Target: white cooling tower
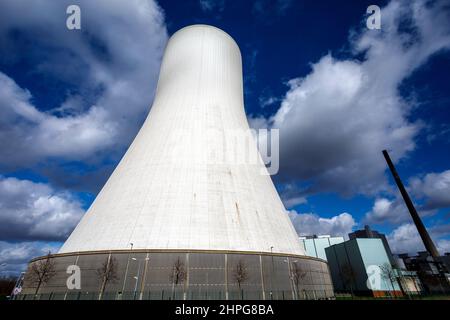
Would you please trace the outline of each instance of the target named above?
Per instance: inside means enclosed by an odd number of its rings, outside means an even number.
[[[224,149],[224,139],[231,130],[249,130],[243,104],[243,88],[241,55],[238,46],[228,34],[214,27],[203,25],[194,25],[182,29],[174,34],[169,41],[163,58],[157,90],[152,108],[143,126],[121,161],[83,218],[58,253],[129,249],[132,243],[133,249],[218,250],[256,252],[268,252],[303,255],[296,233],[269,175],[260,174],[266,169],[260,164],[221,162],[217,152]]]

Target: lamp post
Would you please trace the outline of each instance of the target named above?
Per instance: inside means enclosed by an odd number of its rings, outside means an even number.
[[[128,254],[127,262],[126,267],[124,278],[122,290],[122,295],[124,294],[126,282],[128,272],[129,264],[130,255],[133,248],[133,243],[130,243],[131,248],[129,253]]]
[[[275,247],[271,246],[270,248],[271,254],[272,270],[271,280],[271,284],[270,297],[272,301],[273,298],[273,284],[274,270],[274,266],[273,249]]]
[[[296,287],[294,281],[294,276],[292,272],[291,264],[288,257],[286,260],[282,260],[288,264],[288,270],[289,278],[291,282],[291,288],[293,296],[293,299],[294,301],[297,295],[297,292]],[[298,260],[294,260],[293,263],[296,263],[297,261]]]
[[[147,272],[148,262],[150,259],[148,255],[149,255],[148,252],[145,258],[144,270],[143,271],[141,283],[140,290],[139,300],[142,300],[143,296],[143,294],[145,287],[146,278]]]
[[[137,258],[133,257],[132,257],[131,261],[138,261],[138,269],[136,274],[137,275],[133,277],[136,281],[135,280],[134,295],[133,293],[134,299],[136,299],[137,291],[138,284],[140,276],[141,264],[142,261],[147,261],[150,259],[147,257],[143,260],[138,260]],[[140,297],[142,297],[142,291],[141,289],[141,293]],[[145,274],[145,269],[144,272]],[[141,287],[142,289],[142,286]]]
[[[174,266],[173,265],[172,278],[172,300],[174,300],[175,294],[175,274],[176,270]]]
[[[138,283],[140,272],[141,261],[139,260],[138,266],[138,270],[136,276],[134,276],[135,282],[134,294],[133,296],[135,300],[136,298],[136,294]],[[133,257],[132,259],[133,261],[137,261],[137,259]]]

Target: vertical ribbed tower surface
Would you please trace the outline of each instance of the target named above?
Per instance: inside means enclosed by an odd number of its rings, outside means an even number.
[[[222,30],[207,25],[193,25],[180,30],[171,37],[166,47],[154,102],[150,112],[140,131],[115,170],[83,218],[61,249],[60,253],[83,251],[128,249],[133,242],[133,249],[167,249],[244,251],[304,254],[289,218],[269,175],[261,174],[265,169],[262,163],[252,164],[239,164],[220,161],[225,137],[230,130],[249,130],[243,104],[242,62],[239,48],[233,39]],[[257,149],[255,143],[249,147]]]

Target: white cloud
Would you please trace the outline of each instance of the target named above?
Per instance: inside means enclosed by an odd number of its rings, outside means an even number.
[[[263,96],[259,97],[259,103],[262,108],[264,108],[268,106],[272,105],[278,102],[279,100],[279,98],[272,96],[266,97]]]
[[[65,240],[81,218],[84,213],[80,202],[68,193],[61,192],[57,192],[48,185],[41,183],[37,183],[27,180],[21,180],[14,178],[5,178],[0,176],[0,240]]]
[[[351,214],[347,213],[342,213],[331,218],[324,218],[312,213],[298,213],[294,210],[290,210],[288,214],[293,224],[295,229],[300,236],[313,235],[321,235],[342,236],[348,239],[348,235],[356,224],[356,223]]]
[[[70,159],[82,159],[96,152],[112,146],[118,129],[114,122],[110,121],[108,112],[105,108],[93,106],[86,112],[76,116],[67,116],[62,118],[40,111],[30,103],[31,95],[27,90],[23,90],[10,78],[0,72],[0,112],[2,125],[0,142],[3,150],[0,162],[16,164],[24,161],[33,160],[49,157],[64,157]]]
[[[392,231],[388,236],[388,241],[392,251],[395,253],[407,253],[414,254],[420,251],[424,251],[425,249],[417,231],[416,227],[412,223],[408,223],[400,226]]]
[[[365,55],[365,60],[361,61],[354,59],[340,60],[328,54],[312,65],[312,72],[303,78],[297,78],[289,80],[289,89],[275,115],[267,120],[267,125],[280,129],[280,172],[286,180],[297,179],[312,181],[312,186],[305,194],[327,191],[332,191],[347,195],[358,193],[373,195],[387,188],[384,175],[386,165],[381,153],[384,148],[390,150],[394,163],[416,148],[415,139],[422,126],[421,122],[410,122],[411,105],[399,95],[398,86],[434,54],[450,47],[450,22],[441,2],[426,5],[424,1],[392,1],[382,10],[383,26],[381,31],[365,30],[351,36],[351,48],[355,55]],[[262,126],[261,118],[252,123]],[[405,23],[414,32],[406,32]]]
[[[307,203],[307,199],[304,197],[298,197],[294,196],[294,197],[285,198],[283,199],[283,203],[286,208],[291,208],[297,205],[301,204],[305,204]]]
[[[8,66],[9,72],[0,72],[0,172],[26,168],[45,163],[46,176],[57,180],[64,176],[67,184],[79,169],[69,166],[70,173],[65,172],[66,167],[63,162],[83,161],[85,165],[90,162],[96,163],[96,173],[111,165],[109,160],[120,155],[136,133],[149,110],[153,97],[163,51],[168,37],[162,11],[155,1],[149,0],[77,0],[43,1],[5,0],[1,2],[0,19],[0,64]],[[15,273],[25,268],[27,261],[48,251],[57,252],[59,245],[45,242],[65,240],[84,213],[81,203],[68,192],[59,192],[48,184],[0,176],[0,239],[13,242],[0,241],[0,270],[2,274]],[[81,7],[81,30],[69,31],[66,27],[66,7],[72,3]],[[48,91],[48,98],[38,99],[42,92],[34,89],[39,82]],[[105,167],[98,168],[98,164],[106,159]],[[51,100],[54,96],[62,98],[55,103]],[[87,181],[97,180],[89,176]]]
[[[435,214],[438,209],[446,208],[450,206],[450,170],[439,173],[429,173],[422,177],[414,177],[410,179],[407,188],[412,198],[416,200],[415,206],[418,212],[421,216],[427,216]],[[411,217],[402,197],[397,191],[393,199],[384,198],[382,197],[375,199],[373,207],[365,216],[366,223],[392,223],[396,224],[411,221]]]
[[[430,210],[440,208],[450,207],[450,170],[439,173],[432,173],[426,174],[423,178],[415,177],[409,180],[409,189],[411,190],[412,194],[420,198],[425,198],[425,203],[424,208]]]
[[[306,197],[302,196],[299,195],[299,188],[297,185],[293,184],[284,184],[279,192],[281,196],[284,206],[289,209],[295,207],[296,205],[308,203]]]
[[[59,246],[54,244],[50,244],[42,242],[26,242],[12,243],[0,241],[0,271],[2,276],[11,275],[18,275],[21,271],[25,271],[27,264],[30,260],[39,256],[46,255],[48,252],[55,253],[59,250]]]
[[[110,0],[88,1],[56,1],[35,2],[15,1],[3,1],[0,16],[0,40],[3,49],[0,54],[11,66],[17,64],[20,57],[20,50],[27,50],[27,58],[33,67],[28,72],[38,77],[59,79],[70,88],[60,106],[35,106],[33,93],[21,87],[5,73],[0,73],[0,147],[2,151],[0,158],[0,168],[13,169],[20,166],[31,165],[50,158],[59,158],[70,161],[74,160],[91,161],[100,155],[120,154],[136,133],[151,105],[163,50],[167,37],[162,11],[154,1],[139,0],[127,1]],[[80,5],[82,18],[82,29],[78,31],[68,31],[65,26],[65,9],[69,3]],[[22,48],[23,42],[21,37],[33,40],[33,46]],[[41,56],[40,51],[46,51],[45,60]],[[13,31],[19,38],[11,37]],[[54,95],[60,94],[55,88]]]
[[[437,248],[438,250],[441,254],[450,253],[450,240],[442,239],[443,240],[439,240],[437,244]]]
[[[379,198],[375,199],[373,206],[371,211],[367,212],[364,219],[365,223],[374,224],[391,223],[396,224],[401,223],[406,221],[410,221],[410,215],[403,200],[398,197],[392,200],[385,198]]]
[[[388,236],[388,241],[391,248],[394,253],[404,253],[415,254],[419,251],[423,251],[426,250],[414,224],[410,223],[406,223],[393,230]],[[441,237],[450,236],[450,225],[444,225],[446,230],[443,232],[439,229],[443,226],[436,226],[429,228],[430,235],[433,239],[440,254],[443,254],[450,251],[450,240]]]

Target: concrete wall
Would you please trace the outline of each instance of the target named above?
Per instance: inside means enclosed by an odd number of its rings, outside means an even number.
[[[125,252],[103,252],[78,254],[57,255],[50,257],[56,272],[49,282],[42,285],[37,294],[37,299],[98,299],[104,279],[103,274],[98,271],[109,260],[115,271],[116,279],[106,282],[102,299],[268,299],[316,299],[333,297],[334,293],[327,265],[324,260],[296,256],[253,254],[233,252],[188,252],[134,251]],[[46,261],[45,257],[30,264],[20,299],[34,299],[37,283],[32,281],[30,269],[33,263],[41,263]],[[70,275],[66,272],[68,265],[77,265],[81,270],[81,289],[68,290],[67,280]],[[239,285],[237,278],[237,268],[240,263],[244,271],[245,278]],[[185,273],[177,284],[174,275]]]

